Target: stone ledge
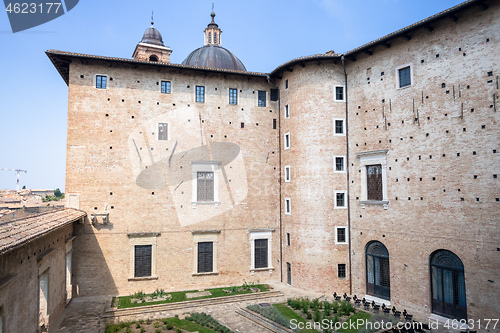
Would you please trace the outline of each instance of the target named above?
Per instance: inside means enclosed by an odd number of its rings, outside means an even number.
[[[235,312],[240,315],[269,330],[276,333],[295,333],[291,329],[284,327],[261,315],[245,308],[241,308],[235,311]]]

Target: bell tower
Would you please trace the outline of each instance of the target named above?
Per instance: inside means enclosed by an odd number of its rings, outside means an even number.
[[[205,38],[204,45],[213,45],[220,46],[221,44],[221,35],[222,31],[214,21],[215,14],[212,10],[211,14],[212,20],[204,31],[205,35]]]
[[[144,61],[148,61],[166,63],[171,63],[169,58],[172,51],[169,47],[165,46],[163,42],[162,37],[159,31],[153,27],[154,23],[153,18],[151,22],[151,27],[146,30],[141,41],[137,45],[132,56],[135,60]]]

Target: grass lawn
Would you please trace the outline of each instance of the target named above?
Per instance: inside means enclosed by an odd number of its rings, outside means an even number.
[[[169,323],[179,328],[186,330],[190,332],[209,333],[217,333],[216,331],[187,320],[182,320],[176,317],[172,317],[174,318],[168,318],[164,320],[164,321]]]
[[[274,307],[284,315],[287,319],[291,320],[292,319],[296,319],[298,323],[299,322],[306,323],[307,321],[301,316],[292,309],[285,304],[280,303],[278,304],[273,304],[273,308]],[[313,329],[302,329],[301,332],[306,333],[318,333],[318,331]]]
[[[351,322],[355,322],[359,319],[368,320],[371,316],[370,314],[362,311],[358,311],[358,312],[351,316],[347,322],[348,324],[345,325],[348,327],[347,325],[350,325]],[[342,328],[338,330],[338,332],[347,333],[354,333],[358,331],[357,329],[342,329]]]
[[[118,297],[118,304],[117,308],[119,309],[136,307],[152,305],[158,304],[173,303],[188,300],[185,294],[190,293],[199,292],[196,290],[191,291],[187,291],[175,292],[167,293],[172,296],[171,299],[167,300],[141,303],[140,301],[137,303],[132,303],[131,300],[135,296],[124,296]],[[237,291],[229,293],[224,292],[223,289],[228,289],[226,286],[226,288],[222,288],[204,289],[211,292],[211,296],[203,296],[190,299],[189,300],[196,300],[208,298],[212,298],[235,295],[252,293],[252,290],[244,291]],[[250,286],[253,288],[258,288],[262,292],[271,290],[269,286],[264,284]],[[112,304],[116,304],[116,297],[112,300]],[[151,294],[145,295],[150,296]]]

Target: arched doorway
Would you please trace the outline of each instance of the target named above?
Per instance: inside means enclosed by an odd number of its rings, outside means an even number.
[[[430,258],[431,279],[432,311],[433,313],[458,320],[467,318],[467,314],[465,292],[464,267],[462,262],[459,257],[452,252],[447,250],[438,250],[433,253]]]
[[[149,57],[149,61],[159,62],[158,61],[158,57],[156,55],[152,55]]]
[[[381,242],[373,241],[366,246],[366,270],[367,294],[384,299],[390,300],[390,276],[389,253],[386,247]]]

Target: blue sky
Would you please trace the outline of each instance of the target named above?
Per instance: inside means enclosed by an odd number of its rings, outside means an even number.
[[[65,170],[67,103],[67,86],[44,53],[47,49],[52,49],[90,54],[130,58],[145,29],[149,28],[152,9],[154,13],[155,27],[162,33],[164,42],[173,49],[171,61],[179,64],[192,50],[203,45],[203,30],[210,21],[211,4],[215,1],[201,0],[174,1],[170,0],[110,1],[81,0],[73,10],[50,22],[23,32],[12,33],[6,11],[0,12],[0,74],[0,168],[26,169],[28,174],[22,173],[20,183],[28,188],[64,188]],[[458,0],[253,0],[215,0],[216,22],[223,31],[222,44],[242,60],[248,71],[269,72],[281,64],[294,58],[334,50],[338,53],[345,52],[458,4]],[[0,170],[0,189],[15,189],[16,177],[14,172]]]

